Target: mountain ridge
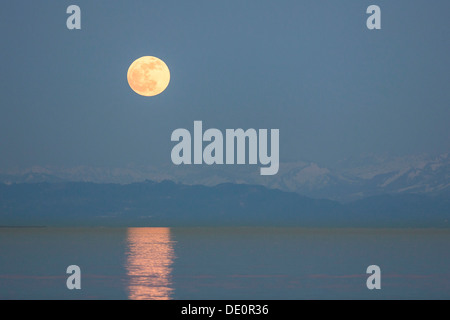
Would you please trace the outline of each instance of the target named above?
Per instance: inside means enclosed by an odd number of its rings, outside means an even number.
[[[309,227],[432,227],[447,228],[450,215],[450,199],[446,196],[432,196],[412,194],[375,196],[345,204],[325,199],[314,199],[290,192],[253,185],[225,183],[214,186],[194,185],[187,185],[165,180],[161,182],[148,181],[123,185],[119,184],[102,184],[87,182],[76,182],[21,184],[0,184],[0,225],[99,226],[286,226]]]
[[[269,177],[260,176],[254,166],[243,165],[233,166],[186,166],[164,165],[158,167],[152,166],[130,166],[123,168],[111,168],[79,166],[70,168],[48,167],[34,167],[27,169],[4,172],[0,174],[0,182],[6,183],[65,182],[82,182],[115,183],[126,184],[148,180],[159,181],[170,180],[185,184],[213,186],[223,183],[249,184],[262,185],[269,188],[294,192],[311,198],[336,200],[343,203],[378,195],[387,194],[417,193],[434,195],[442,193],[450,193],[450,158],[449,153],[445,153],[434,157],[426,155],[398,157],[386,157],[370,155],[357,158],[352,158],[340,162],[329,168],[321,166],[317,163],[300,161],[280,164],[280,170],[277,175]]]

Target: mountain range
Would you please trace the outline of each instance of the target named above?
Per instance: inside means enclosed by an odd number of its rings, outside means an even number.
[[[148,180],[157,181],[170,180],[181,184],[213,186],[226,183],[259,185],[274,189],[292,192],[312,198],[334,200],[344,203],[379,195],[390,194],[396,195],[412,193],[426,195],[438,195],[445,194],[450,195],[450,157],[449,152],[438,156],[421,155],[394,157],[369,155],[343,160],[330,167],[325,167],[313,162],[301,161],[285,163],[281,163],[279,173],[274,176],[260,176],[257,168],[249,165],[221,166],[177,166],[173,165],[149,166],[141,166],[131,165],[124,168],[110,168],[81,166],[68,168],[56,167],[36,167],[20,170],[11,170],[0,173],[0,183],[9,184],[13,183],[64,182],[86,182],[127,184]]]
[[[294,192],[288,192],[256,185],[224,183],[213,186],[195,185],[188,185],[167,181],[158,182],[146,181],[132,184],[101,184],[89,182],[71,182],[0,184],[0,226],[115,226],[119,227],[142,226],[168,226],[172,227],[191,226],[264,226],[331,227],[394,227],[399,228],[426,227],[447,228],[450,215],[450,198],[446,195],[403,194],[374,196],[347,203],[324,199],[313,199]]]

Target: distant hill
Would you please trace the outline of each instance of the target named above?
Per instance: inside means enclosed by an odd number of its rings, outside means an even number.
[[[329,168],[315,163],[302,161],[287,163],[281,163],[279,173],[274,176],[261,176],[257,167],[248,165],[230,166],[188,166],[162,165],[157,167],[147,166],[130,166],[125,168],[79,167],[68,168],[46,167],[34,167],[20,171],[3,172],[0,176],[0,182],[6,183],[73,182],[117,183],[126,184],[148,180],[157,181],[169,180],[184,184],[214,186],[223,183],[229,183],[259,185],[274,189],[294,192],[312,198],[320,198],[345,202],[386,194],[407,194],[411,193],[429,195],[450,194],[450,152],[437,156],[422,155],[395,157],[368,155],[344,160]]]
[[[83,182],[0,184],[0,225],[7,226],[39,225],[56,226],[288,226],[311,227],[447,227],[450,216],[450,201],[448,196],[431,196],[407,194],[377,196],[342,205],[336,201],[311,199],[295,193],[266,188],[262,186],[226,183],[215,186],[187,185],[179,184],[169,181],[158,182],[146,181],[146,182],[127,184],[99,184]]]

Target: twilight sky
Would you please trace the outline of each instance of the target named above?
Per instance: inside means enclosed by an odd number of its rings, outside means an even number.
[[[329,165],[347,157],[368,153],[385,153],[395,155],[450,152],[450,46],[449,1],[374,0],[228,1],[117,1],[113,0],[29,1],[16,0],[2,3],[0,13],[0,34],[2,41],[0,60],[0,170],[37,165],[75,166],[79,165],[110,166],[171,164],[170,152],[175,143],[170,141],[171,132],[179,127],[193,131],[193,120],[202,120],[204,128],[253,128],[280,129],[280,161],[307,160]],[[147,55],[155,56],[165,61],[172,73],[168,89],[160,95],[148,98],[139,96],[128,87],[126,76],[128,67],[135,59]],[[66,27],[66,8],[72,4],[80,5],[82,15],[82,30],[70,32]],[[380,5],[382,12],[382,30],[370,31],[366,28],[366,8],[372,4]]]

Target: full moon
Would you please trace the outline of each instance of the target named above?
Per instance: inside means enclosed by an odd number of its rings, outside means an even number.
[[[140,95],[149,97],[157,95],[163,92],[167,87],[170,81],[170,71],[166,64],[158,58],[151,56],[144,56],[134,61],[129,67],[127,75],[128,82],[132,90]]]

